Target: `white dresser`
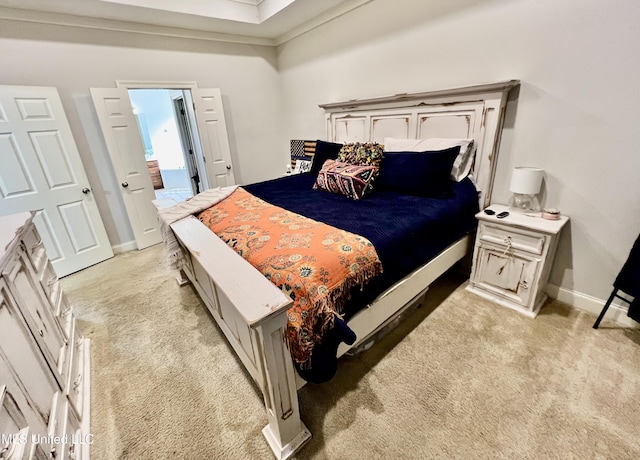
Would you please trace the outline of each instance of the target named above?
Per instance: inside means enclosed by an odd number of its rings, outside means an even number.
[[[89,405],[90,391],[89,342],[76,331],[75,319],[51,264],[47,257],[42,241],[32,221],[31,212],[0,217],[0,459],[89,459],[89,446],[94,441],[89,429]]]

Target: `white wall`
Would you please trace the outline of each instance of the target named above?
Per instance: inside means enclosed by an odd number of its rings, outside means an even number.
[[[137,89],[128,91],[133,110],[137,117],[143,117],[151,145],[152,155],[147,156],[147,160],[157,160],[161,170],[172,169],[181,169],[185,171],[185,176],[188,176],[178,127],[174,110],[173,101],[171,97],[171,90],[163,89]],[[187,189],[189,180],[187,179]]]
[[[249,183],[281,175],[289,146],[281,134],[281,102],[275,50],[271,47],[211,42],[74,28],[0,20],[0,84],[56,87],[60,95],[112,245],[116,247],[130,243],[133,236],[120,194],[119,186],[107,154],[89,92],[89,87],[115,87],[115,80],[156,81],[196,81],[200,88],[221,88],[236,180],[240,183]]]
[[[377,0],[279,47],[278,55],[285,114],[285,138],[324,138],[323,112],[317,104],[513,79],[522,80],[518,104],[510,104],[494,192],[495,202],[507,203],[511,167],[518,165],[542,166],[547,174],[545,205],[558,208],[572,219],[562,236],[550,283],[560,287],[559,294],[576,295],[586,301],[607,298],[613,281],[640,230],[640,143],[637,132],[640,125],[640,92],[637,87],[640,70],[640,3],[635,0],[475,0]]]

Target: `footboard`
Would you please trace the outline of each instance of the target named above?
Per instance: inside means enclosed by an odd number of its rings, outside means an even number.
[[[288,458],[312,436],[300,419],[294,367],[286,342],[287,311],[293,303],[281,291],[193,216],[170,225],[185,251],[185,263],[182,270],[192,283],[231,345],[263,393],[269,423],[262,431],[277,458]]]
[[[174,223],[171,227],[184,250],[183,276],[190,280],[238,356],[263,393],[269,423],[262,431],[277,458],[289,458],[312,436],[300,419],[297,391],[304,383],[296,372],[286,343],[287,311],[294,302],[197,219],[193,216]],[[374,303],[351,319],[349,325],[358,336],[357,346],[382,327],[417,296],[425,291],[432,282],[464,256],[469,248],[469,237],[465,236],[453,244],[438,256],[379,296]],[[342,343],[337,355],[343,355],[350,347]]]

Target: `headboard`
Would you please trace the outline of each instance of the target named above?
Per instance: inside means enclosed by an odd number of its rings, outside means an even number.
[[[429,138],[460,138],[473,139],[476,150],[472,173],[479,191],[480,208],[488,206],[490,202],[508,93],[519,85],[519,79],[502,82],[450,89],[340,102],[320,105],[325,110],[327,123],[327,140],[335,142],[383,142],[385,137],[420,139]]]

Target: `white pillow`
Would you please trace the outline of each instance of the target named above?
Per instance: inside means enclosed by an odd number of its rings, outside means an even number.
[[[296,162],[294,170],[294,174],[309,172],[311,169],[312,161],[310,160],[305,160],[298,159]]]
[[[385,152],[414,152],[435,151],[442,150],[453,147],[460,146],[460,151],[455,160],[451,172],[451,178],[456,181],[459,182],[469,175],[472,167],[474,156],[474,143],[472,139],[438,138],[414,139],[408,139],[384,137],[384,148]]]

